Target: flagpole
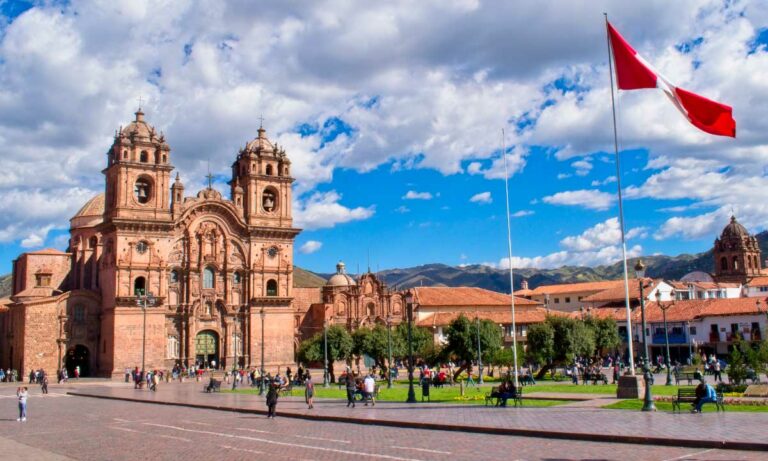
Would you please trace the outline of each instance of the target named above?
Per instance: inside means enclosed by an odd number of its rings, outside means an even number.
[[[609,69],[612,111],[614,143],[618,198],[619,216],[619,221],[621,233],[622,255],[624,282],[624,286],[626,317],[627,338],[630,373],[633,377],[635,373],[632,329],[631,320],[631,313],[629,297],[629,286],[625,231],[622,195],[620,159],[618,144],[617,126],[616,117],[616,108],[614,92],[613,69],[613,65],[611,49],[610,36],[608,29],[608,18],[607,13],[604,13],[606,28],[607,47],[609,62]]]
[[[507,229],[508,256],[509,260],[509,273],[510,283],[511,305],[512,334],[513,342],[514,387],[519,389],[518,370],[517,341],[516,336],[516,324],[515,307],[514,286],[513,275],[512,254],[511,231],[509,192],[508,182],[509,178],[506,154],[505,135],[504,129],[502,127],[502,155],[504,160],[505,182],[506,213]]]

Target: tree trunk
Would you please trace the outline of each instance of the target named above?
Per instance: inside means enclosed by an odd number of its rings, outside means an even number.
[[[462,364],[454,373],[453,380],[456,381],[457,381],[457,379],[463,371],[468,370],[469,367],[468,364]]]
[[[546,365],[545,365],[538,371],[536,375],[536,379],[543,379],[547,372],[554,368],[555,364],[548,364]]]

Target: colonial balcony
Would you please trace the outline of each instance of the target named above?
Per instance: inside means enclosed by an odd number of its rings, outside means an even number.
[[[668,336],[669,338],[669,344],[688,344],[688,339],[685,333],[674,333],[670,332]],[[663,331],[659,333],[654,333],[652,337],[652,344],[658,345],[665,344],[666,340],[664,332]]]

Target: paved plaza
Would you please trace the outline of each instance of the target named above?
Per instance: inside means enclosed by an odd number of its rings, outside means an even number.
[[[438,404],[411,406],[395,403],[380,403],[373,407],[346,408],[341,401],[319,401],[312,413],[297,399],[282,399],[278,406],[278,419],[270,420],[257,413],[227,411],[228,407],[244,410],[264,410],[263,398],[253,395],[203,394],[199,383],[162,385],[157,393],[135,390],[129,385],[113,383],[95,383],[87,385],[52,386],[52,394],[43,397],[34,386],[29,401],[29,420],[25,423],[16,422],[14,387],[7,385],[0,386],[0,408],[4,408],[0,422],[0,453],[14,460],[93,460],[178,459],[188,453],[198,459],[250,459],[267,455],[270,459],[389,460],[502,459],[539,459],[758,460],[767,457],[763,452],[630,444],[488,434],[456,430],[451,431],[385,426],[379,424],[394,421],[422,422],[440,420],[451,425],[511,428],[516,426],[547,431],[554,429],[585,433],[598,431],[641,436],[675,430],[700,438],[712,438],[720,426],[728,426],[735,439],[764,441],[764,415],[740,414],[673,415],[660,413],[654,415],[589,408],[505,409]],[[70,395],[66,392],[139,399],[147,403]],[[215,410],[178,405],[163,405],[159,402],[191,403],[221,407]],[[367,424],[311,419],[317,416],[340,419],[350,418]],[[286,417],[288,413],[301,417]]]

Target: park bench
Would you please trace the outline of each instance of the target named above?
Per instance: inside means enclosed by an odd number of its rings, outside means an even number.
[[[207,393],[218,392],[220,392],[222,382],[219,380],[211,379],[208,384],[204,387],[204,391]]]
[[[592,381],[593,385],[596,385],[598,381],[602,381],[603,383],[607,385],[608,381],[607,377],[604,373],[599,372],[595,373],[583,373],[582,376],[583,384],[587,384],[590,381]]]
[[[521,385],[525,386],[526,385],[535,385],[535,381],[532,375],[528,374],[524,374],[526,375],[521,376],[519,380],[521,384]]]
[[[696,388],[690,387],[685,387],[683,388],[679,388],[677,395],[672,401],[673,408],[673,412],[677,411],[681,411],[680,403],[694,403],[696,398]],[[724,407],[723,394],[721,390],[716,390],[716,401],[715,403],[717,411],[725,411]]]
[[[502,400],[499,396],[499,389],[498,385],[491,388],[491,393],[486,393],[485,398],[485,405],[487,406],[491,403],[493,403],[493,406],[501,406]],[[513,400],[515,407],[519,406],[522,407],[522,386],[515,389],[514,395],[507,400]]]
[[[702,377],[701,372],[697,369],[685,368],[681,370],[676,370],[674,374],[676,383],[679,386],[681,380],[686,380],[688,385],[692,385],[693,381]]]

